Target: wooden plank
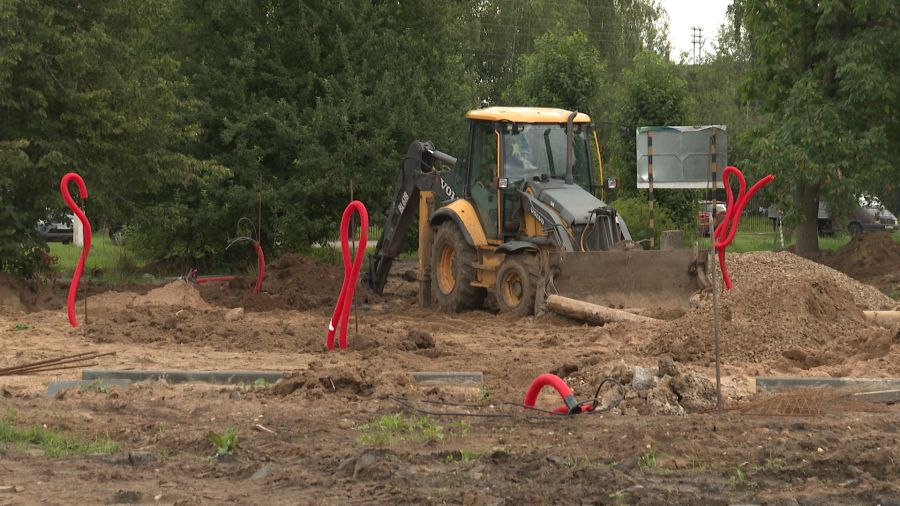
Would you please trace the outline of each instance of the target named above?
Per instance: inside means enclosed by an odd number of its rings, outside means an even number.
[[[652,322],[657,320],[652,318],[631,313],[624,311],[561,296],[557,295],[550,295],[547,299],[547,308],[559,314],[581,321],[593,324],[602,324],[617,321]]]

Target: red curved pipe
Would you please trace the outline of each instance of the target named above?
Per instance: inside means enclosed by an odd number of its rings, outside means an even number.
[[[524,408],[533,408],[540,393],[545,386],[550,386],[554,388],[564,400],[565,405],[555,408],[552,412],[567,414],[576,414],[584,411],[575,398],[574,393],[570,387],[559,377],[553,374],[545,373],[536,377],[531,384],[526,394],[523,404]]]
[[[745,206],[752,196],[761,188],[770,183],[775,179],[773,175],[767,175],[751,187],[749,191],[745,193],[746,181],[741,171],[733,166],[728,166],[723,170],[722,177],[727,196],[727,208],[725,218],[716,228],[714,232],[714,246],[717,252],[722,273],[727,289],[731,289],[733,285],[729,275],[725,259],[725,250],[732,242],[738,229],[739,221]],[[738,178],[739,188],[737,203],[734,202],[734,195],[728,180],[731,174],[735,174]]]
[[[254,244],[258,259],[258,275],[256,284],[253,291],[253,295],[258,295],[261,289],[265,273],[265,257],[263,251],[259,242],[254,240]]]
[[[68,206],[81,222],[83,226],[84,238],[84,244],[75,270],[70,285],[67,301],[67,309],[69,322],[73,328],[78,326],[74,308],[77,289],[90,250],[91,240],[91,226],[86,216],[76,204],[70,193],[69,186],[69,181],[74,181],[78,189],[82,200],[88,197],[86,186],[81,176],[73,172],[64,175],[60,182],[60,192],[64,200]]]
[[[342,288],[329,324],[326,345],[328,350],[334,350],[334,339],[337,328],[340,328],[340,348],[344,350],[347,346],[346,336],[350,310],[358,276],[365,255],[368,227],[368,216],[366,208],[362,202],[354,200],[344,210],[340,224],[343,261],[345,272]],[[350,218],[355,211],[360,215],[360,224],[361,230],[359,247],[351,265],[350,250],[348,234]]]

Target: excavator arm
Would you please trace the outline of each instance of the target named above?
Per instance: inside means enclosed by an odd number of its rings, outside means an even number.
[[[377,295],[382,293],[393,261],[399,253],[414,216],[419,207],[419,197],[421,192],[432,192],[443,201],[449,201],[457,198],[456,191],[452,188],[456,178],[453,169],[457,161],[454,157],[436,150],[430,141],[415,141],[410,144],[408,151],[401,164],[401,168],[395,187],[394,197],[388,210],[382,234],[369,258],[369,272],[367,276],[368,285]],[[439,164],[448,165],[449,169],[439,169]],[[429,217],[422,217],[425,221]]]

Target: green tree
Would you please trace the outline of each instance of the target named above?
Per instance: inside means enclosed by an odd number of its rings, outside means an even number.
[[[387,204],[403,153],[412,139],[432,139],[441,149],[452,152],[465,111],[476,105],[471,83],[475,80],[461,55],[471,53],[472,30],[464,24],[470,3],[433,0],[406,3],[357,0],[343,2],[234,0],[226,3],[179,0],[168,39],[195,100],[201,104],[195,119],[203,126],[203,135],[190,151],[199,157],[209,157],[233,170],[228,177],[169,186],[154,213],[146,215],[144,244],[158,255],[199,261],[225,258],[222,251],[238,220],[245,216],[256,222],[258,180],[263,180],[262,238],[267,248],[295,249],[335,236],[341,212],[348,201],[350,181],[354,182],[354,196],[368,204],[372,220],[377,222]]]
[[[589,112],[595,106],[602,86],[603,66],[600,61],[599,52],[579,30],[567,35],[556,32],[549,32],[540,37],[535,43],[535,51],[523,57],[520,74],[505,95],[508,102],[520,105],[552,107]]]
[[[685,123],[688,106],[687,85],[676,65],[663,56],[649,51],[644,51],[635,58],[633,68],[626,69],[622,85],[617,95],[616,114],[616,123],[621,126],[620,135],[611,138],[610,158],[607,166],[611,174],[620,179],[621,183],[619,194],[624,197],[631,197],[641,194],[636,187],[636,145],[635,132],[638,127],[647,126],[681,125]],[[696,215],[696,192],[688,190],[654,190],[654,197],[659,205],[667,209],[676,225],[690,231]]]
[[[742,83],[751,69],[750,50],[741,25],[742,9],[740,2],[735,2],[727,9],[727,20],[719,29],[713,51],[706,54],[695,66],[682,61],[680,66],[687,85],[688,95],[691,99],[687,103],[687,123],[694,125],[704,125],[719,124],[726,125],[728,130],[728,163],[744,168],[742,161],[750,157],[748,134],[761,120],[761,114],[757,105],[745,97],[741,89]]]
[[[477,43],[472,51],[478,96],[492,104],[503,103],[502,95],[520,75],[524,61],[522,57],[534,51],[536,41],[545,33],[560,30],[581,31],[599,52],[601,58],[611,73],[610,79],[614,80],[639,52],[646,49],[668,55],[667,24],[664,11],[655,0],[483,0],[474,3],[467,25],[477,28]]]
[[[37,219],[45,217],[48,209],[64,208],[58,193],[59,178],[68,171],[78,171],[86,181],[90,194],[88,213],[95,223],[115,220],[142,209],[142,202],[165,184],[191,174],[204,175],[218,168],[184,155],[179,146],[196,138],[199,129],[183,117],[191,104],[183,98],[184,83],[177,77],[177,62],[156,48],[156,37],[170,7],[168,0],[129,0],[118,2],[45,2],[38,0],[12,0],[0,3],[0,128],[0,243],[3,270],[13,270],[25,274],[34,269],[38,242],[34,240],[32,228]]]
[[[752,160],[759,170],[775,172],[777,189],[790,195],[796,212],[788,215],[797,219],[797,252],[811,256],[819,252],[816,225],[818,204],[821,197],[826,198],[833,209],[850,205],[862,191],[877,195],[896,194],[899,170],[896,161],[900,151],[900,81],[896,72],[900,65],[900,7],[892,0],[796,2],[772,2],[764,0],[742,0],[743,18],[751,48],[754,69],[744,83],[749,96],[758,101],[769,117],[753,134]]]

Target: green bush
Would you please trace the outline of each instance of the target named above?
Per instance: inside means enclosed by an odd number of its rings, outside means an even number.
[[[612,203],[627,225],[633,240],[638,241],[649,239],[649,209],[648,202],[641,197],[619,198]],[[679,227],[672,218],[669,210],[657,203],[655,207],[655,241],[658,246],[661,231],[666,230],[681,229],[685,231],[685,238],[693,237],[690,227]]]

